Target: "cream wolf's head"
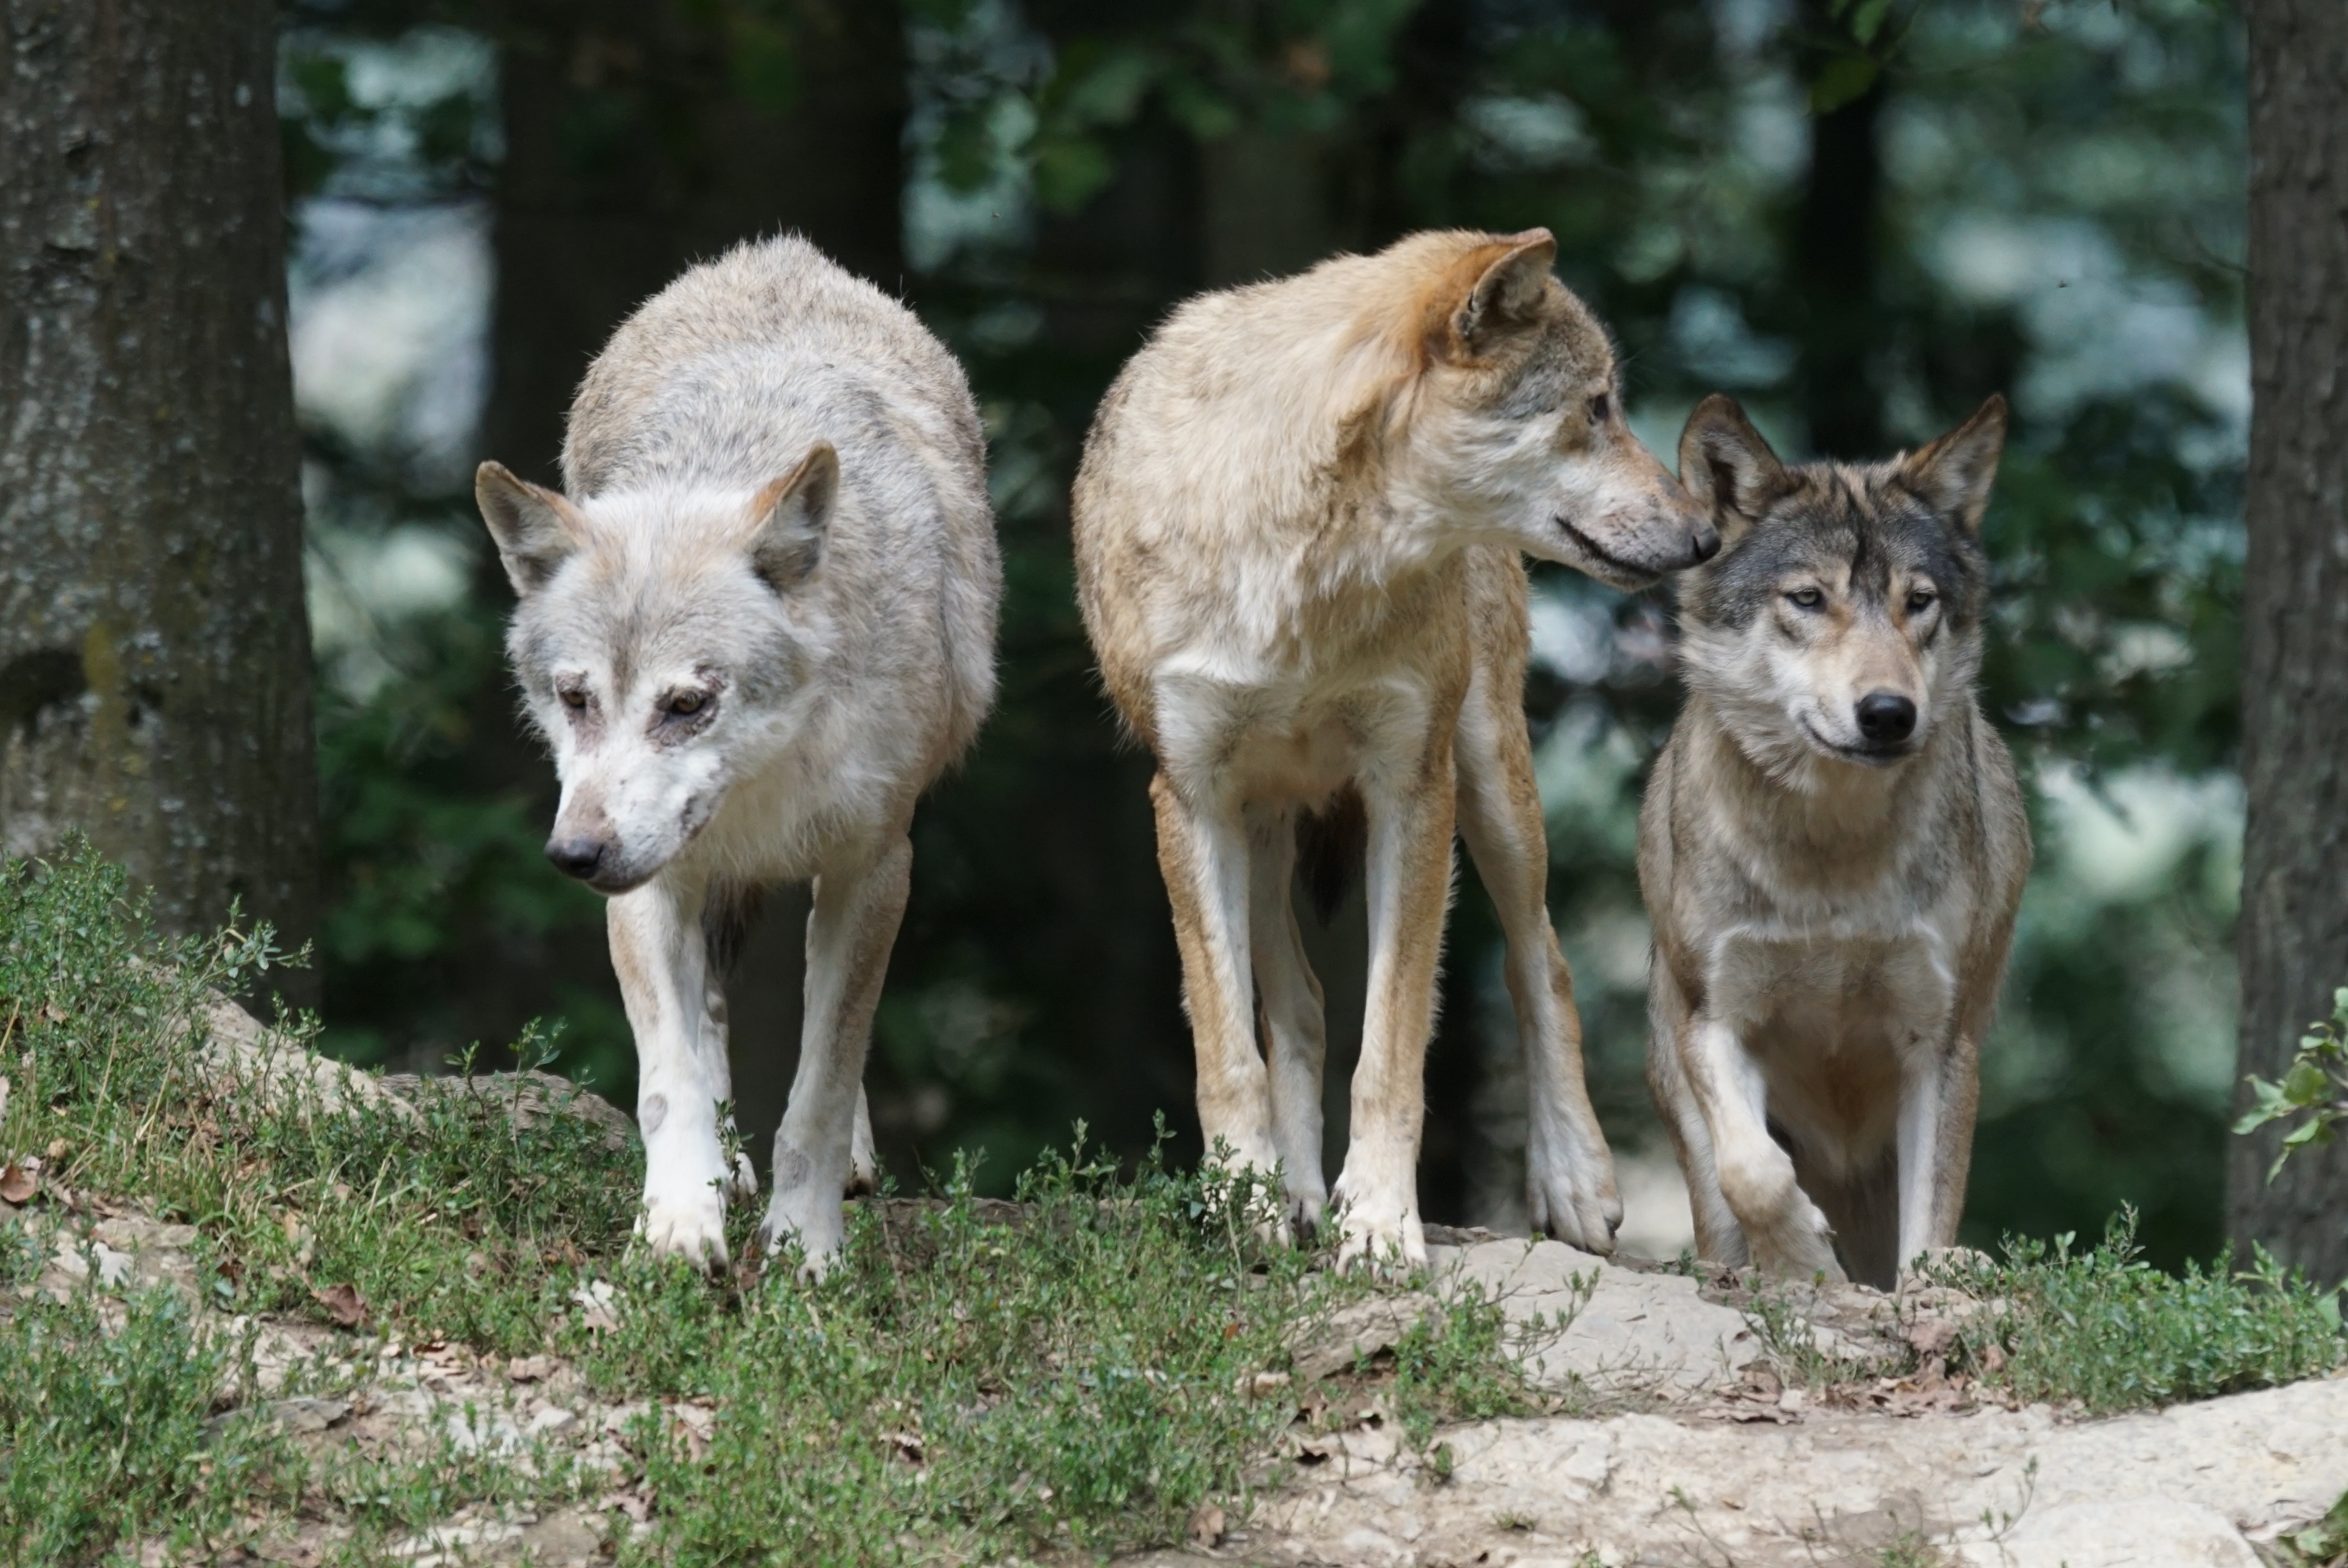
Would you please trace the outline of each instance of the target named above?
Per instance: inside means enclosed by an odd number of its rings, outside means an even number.
[[[839,488],[835,450],[819,441],[796,467],[756,493],[617,493],[579,502],[522,481],[495,462],[480,466],[476,497],[519,598],[507,643],[530,718],[551,744],[561,785],[561,807],[545,853],[560,869],[610,895],[643,885],[676,856],[716,814],[730,785],[787,748],[802,721],[801,690],[819,634],[809,601]]]
[[[2006,433],[2005,402],[1994,395],[1962,425],[1917,451],[1869,466],[1821,462],[1785,466],[1732,399],[1715,394],[1691,414],[1679,448],[1682,482],[1712,514],[1725,546],[1716,559],[1678,579],[1683,672],[1691,690],[1705,697],[1746,755],[1774,775],[1789,780],[1810,759],[1888,769],[1923,749],[1940,721],[1958,711],[1978,671],[1988,571],[1978,535]]]
[[[1550,273],[1557,245],[1546,229],[1510,236],[1433,233],[1401,241],[1390,254],[1406,263],[1414,302],[1405,313],[1416,370],[1388,405],[1381,442],[1398,487],[1417,497],[1429,515],[1478,540],[1508,544],[1633,591],[1709,558],[1719,546],[1711,521],[1631,431],[1622,411],[1617,362],[1609,334],[1583,303]]]

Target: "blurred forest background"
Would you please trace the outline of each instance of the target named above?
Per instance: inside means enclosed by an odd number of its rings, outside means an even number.
[[[519,728],[498,640],[510,596],[470,505],[471,468],[484,456],[551,483],[571,389],[612,326],[682,267],[745,237],[795,227],[910,302],[966,362],[985,415],[1007,573],[1001,702],[973,758],[917,818],[913,901],[883,1002],[868,1082],[884,1156],[902,1181],[970,1147],[1001,1184],[1078,1117],[1116,1151],[1146,1149],[1156,1111],[1195,1152],[1188,1040],[1139,756],[1119,747],[1076,621],[1066,489],[1097,394],[1174,301],[1432,226],[1550,227],[1563,274],[1620,335],[1634,427],[1663,454],[1704,393],[1731,390],[1786,453],[1868,456],[1930,436],[2002,389],[2017,415],[1987,534],[1998,577],[1986,695],[2030,782],[2040,853],[1986,1073],[1967,1239],[2099,1229],[2125,1200],[2158,1262],[2219,1247],[2241,838],[2237,660],[2250,374],[2244,323],[2245,52],[2237,14],[2210,0],[304,0],[286,9],[278,89],[289,185],[292,349],[303,436],[326,881],[318,948],[327,1040],[352,1059],[411,1069],[559,1016],[565,1068],[632,1104],[633,1056],[602,943],[600,904],[541,861],[553,774]],[[1673,711],[1668,605],[1551,570],[1538,577],[1531,718],[1551,835],[1551,904],[1579,984],[1600,1111],[1635,1173],[1662,1156],[1643,1076],[1647,936],[1631,867],[1636,792]],[[1522,1101],[1488,906],[1464,868],[1435,1044],[1422,1198],[1429,1220],[1521,1225]],[[798,911],[784,905],[753,942],[733,989],[738,1102],[761,1157],[788,1086],[798,1022]],[[1358,909],[1314,939],[1332,999],[1332,1149],[1362,990]]]

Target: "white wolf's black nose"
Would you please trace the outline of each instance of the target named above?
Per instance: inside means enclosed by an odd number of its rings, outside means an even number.
[[[604,854],[605,845],[591,837],[551,838],[545,846],[545,856],[557,868],[571,876],[583,880],[592,878],[598,869]]]
[[[1878,691],[1862,698],[1856,706],[1856,715],[1861,733],[1869,743],[1882,745],[1897,744],[1909,739],[1914,731],[1917,715],[1916,704],[1907,697]]]

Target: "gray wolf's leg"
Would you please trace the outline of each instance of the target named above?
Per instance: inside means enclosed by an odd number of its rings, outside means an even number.
[[[1821,1274],[1838,1283],[1846,1278],[1831,1245],[1831,1231],[1822,1212],[1799,1188],[1791,1156],[1770,1137],[1766,1125],[1766,1081],[1731,1025],[1719,1020],[1699,1016],[1690,1020],[1681,1058],[1711,1144],[1719,1190],[1742,1231],[1754,1264],[1766,1271],[1794,1277]]]
[[[1978,1095],[1978,1057],[1971,1039],[1956,1033],[1947,1047],[1921,1050],[1902,1063],[1897,1130],[1899,1219],[1897,1268],[1910,1269],[1921,1255],[1954,1245],[1969,1170],[1971,1142]]]
[[[851,1173],[864,1063],[876,1005],[908,895],[911,853],[910,839],[900,831],[862,861],[827,868],[815,879],[808,926],[803,1035],[798,1070],[774,1150],[774,1191],[761,1232],[769,1247],[796,1236],[809,1276],[822,1275],[839,1253],[844,1232],[841,1197]]]
[[[708,1005],[709,981],[700,917],[703,889],[680,878],[665,876],[608,901],[607,924],[613,959],[640,1059],[638,1120],[645,1149],[646,1174],[639,1231],[656,1254],[680,1255],[705,1267],[726,1262],[724,1225],[726,1187],[741,1179],[724,1158],[716,1108],[731,1095],[722,1017],[713,1020]]]
[[[1322,1100],[1325,1050],[1324,998],[1305,953],[1294,910],[1292,882],[1295,855],[1295,816],[1292,810],[1265,806],[1248,809],[1251,948],[1264,1025],[1272,1138],[1282,1165],[1289,1217],[1303,1235],[1315,1228],[1329,1197],[1322,1161]]]
[[[1352,1084],[1351,1142],[1335,1193],[1343,1234],[1340,1262],[1365,1259],[1379,1266],[1424,1267],[1426,1254],[1416,1190],[1416,1171],[1424,1121],[1426,1050],[1434,1023],[1435,983],[1450,889],[1455,811],[1451,738],[1446,724],[1406,778],[1365,774],[1360,783],[1369,825],[1366,886],[1371,958],[1362,1050]]]
[[[1688,1193],[1699,1257],[1731,1266],[1742,1266],[1751,1260],[1744,1235],[1721,1190],[1711,1135],[1696,1101],[1684,1059],[1694,1029],[1686,1003],[1662,955],[1653,957],[1650,988],[1649,1085],[1672,1141]]]
[[[1272,1134],[1269,1082],[1256,1037],[1250,952],[1249,845],[1241,813],[1222,803],[1188,802],[1161,770],[1152,782],[1160,866],[1172,906],[1184,976],[1184,998],[1193,1030],[1199,1111],[1205,1144],[1210,1154],[1220,1139],[1228,1148],[1234,1164],[1270,1175],[1278,1160]]]
[[[1527,1189],[1530,1223],[1536,1230],[1593,1253],[1611,1254],[1622,1215],[1610,1152],[1590,1101],[1570,972],[1559,946],[1546,904],[1547,840],[1521,705],[1500,698],[1509,683],[1492,680],[1479,656],[1456,739],[1459,827],[1477,869],[1496,907],[1507,941],[1505,976],[1518,1027],[1528,1091]]]

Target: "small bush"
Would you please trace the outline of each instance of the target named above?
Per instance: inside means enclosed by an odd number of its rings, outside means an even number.
[[[2252,1271],[2236,1275],[2219,1263],[2188,1266],[2182,1276],[2165,1274],[2142,1261],[2135,1242],[2133,1213],[2115,1216],[2101,1245],[2075,1254],[2066,1235],[2051,1247],[2035,1240],[2008,1240],[2002,1262],[1977,1256],[1927,1266],[1928,1277],[1973,1296],[1983,1307],[1960,1327],[1957,1359],[2026,1400],[2076,1401],[2096,1414],[2160,1405],[2285,1383],[2326,1372],[2341,1363],[2343,1347],[2337,1295],[2312,1287],[2297,1271],[2287,1273],[2260,1251]]]

